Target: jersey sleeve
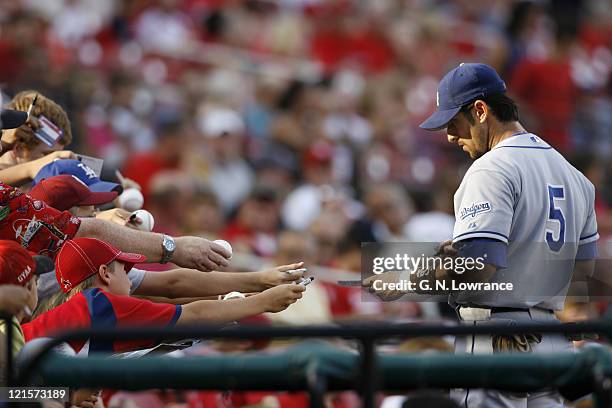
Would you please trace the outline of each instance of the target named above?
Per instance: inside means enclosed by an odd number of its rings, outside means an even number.
[[[471,238],[457,242],[456,246],[459,253],[459,257],[476,259],[481,258],[485,259],[485,263],[492,265],[499,269],[503,268],[507,268],[507,245],[499,240],[488,238]]]
[[[596,214],[594,208],[594,197],[593,199],[593,205],[590,206],[590,211],[584,226],[581,232],[578,245],[578,249],[576,257],[576,260],[590,260],[598,258],[597,243],[599,237],[596,218]]]
[[[142,283],[145,277],[146,271],[140,269],[134,268],[133,268],[129,271],[128,276],[129,281],[130,280],[131,284],[130,293],[131,295],[135,293],[138,288]]]
[[[593,206],[591,206],[589,215],[586,222],[584,227],[580,235],[579,242],[579,246],[580,246],[597,241],[599,237],[596,218],[595,211]]]
[[[468,172],[454,198],[455,216],[455,222],[453,234],[453,243],[473,238],[489,238],[508,243],[514,210],[514,187],[508,178],[496,171],[479,169],[472,172]]]

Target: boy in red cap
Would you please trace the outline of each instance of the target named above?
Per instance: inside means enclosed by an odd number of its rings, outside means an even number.
[[[93,238],[79,238],[66,241],[56,257],[56,277],[64,293],[57,296],[58,306],[23,326],[26,341],[40,337],[48,337],[62,330],[87,327],[114,327],[190,325],[212,323],[225,323],[266,312],[277,312],[285,309],[300,298],[306,287],[292,283],[277,286],[247,298],[222,301],[202,300],[183,305],[157,303],[130,297],[130,282],[126,273],[136,264],[147,260],[143,255],[121,252],[107,243]],[[107,342],[90,339],[89,351],[118,352],[150,347],[153,340]],[[71,346],[78,352],[83,348],[85,342],[71,342]]]
[[[11,286],[21,287],[27,291],[27,298],[24,307],[19,310],[12,310],[13,315],[13,319],[12,323],[15,328],[12,347],[14,356],[20,351],[24,344],[24,338],[20,323],[25,317],[31,316],[31,311],[35,309],[38,300],[37,293],[37,283],[34,275],[45,271],[38,270],[35,260],[26,250],[14,241],[6,241],[2,240],[0,243],[0,286],[7,288]],[[0,321],[0,335],[4,336],[6,331],[5,325],[4,321]]]

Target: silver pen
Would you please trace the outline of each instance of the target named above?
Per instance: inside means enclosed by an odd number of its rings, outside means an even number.
[[[27,114],[28,120],[31,116],[31,114],[36,104],[38,96],[38,92],[33,99],[27,111]]]
[[[290,275],[293,274],[305,273],[307,270],[307,268],[300,268],[298,269],[294,269],[285,271],[285,273],[290,274]]]

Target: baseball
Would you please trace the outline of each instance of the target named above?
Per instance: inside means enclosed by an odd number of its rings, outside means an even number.
[[[138,189],[132,188],[126,188],[123,192],[118,198],[118,202],[120,207],[126,210],[131,212],[139,210],[143,207],[144,198],[142,194]]]
[[[236,299],[244,298],[246,297],[243,293],[235,291],[233,291],[223,296],[223,300]]]
[[[130,217],[134,217],[142,222],[139,223],[134,223],[137,229],[148,232],[152,231],[154,227],[154,218],[152,214],[146,210],[137,210],[132,213]]]
[[[228,241],[224,240],[215,240],[214,243],[218,244],[225,248],[230,254],[229,259],[232,256],[233,252],[231,244]]]

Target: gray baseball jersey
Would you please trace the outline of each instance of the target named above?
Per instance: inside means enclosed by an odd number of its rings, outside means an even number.
[[[507,243],[507,268],[499,269],[491,282],[510,282],[514,285],[512,291],[465,291],[451,295],[451,303],[489,306],[527,308],[533,306],[558,310],[562,308],[572,276],[575,260],[579,249],[590,254],[579,258],[586,259],[594,257],[597,252],[593,248],[598,237],[596,219],[594,211],[595,190],[593,185],[559,153],[540,138],[530,133],[520,133],[504,140],[471,165],[454,197],[455,221],[453,242],[474,238],[492,238]]]

